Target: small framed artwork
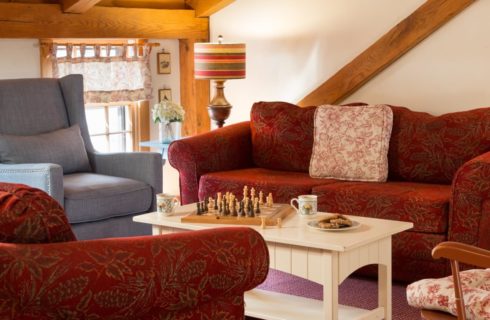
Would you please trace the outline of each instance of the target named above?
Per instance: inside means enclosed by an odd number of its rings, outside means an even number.
[[[159,102],[160,102],[164,100],[172,101],[172,96],[171,89],[160,89],[158,90]]]
[[[157,53],[157,70],[158,74],[169,74],[171,73],[171,69],[170,62],[171,62],[170,57],[170,53],[160,52],[161,53]]]

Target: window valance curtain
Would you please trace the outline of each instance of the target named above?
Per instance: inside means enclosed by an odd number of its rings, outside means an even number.
[[[84,94],[86,103],[108,103],[113,102],[147,100],[151,99],[151,77],[149,61],[151,45],[120,45],[68,44],[52,43],[49,51],[53,70],[53,77],[59,78],[69,74],[82,74],[84,78]]]

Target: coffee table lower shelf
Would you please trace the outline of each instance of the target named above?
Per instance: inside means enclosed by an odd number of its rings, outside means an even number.
[[[285,294],[258,289],[254,289],[245,293],[245,315],[267,320],[291,320],[306,319],[310,320],[325,319],[323,312],[323,301]],[[384,319],[384,307],[379,307],[373,310],[367,310],[349,306],[338,305],[338,319],[355,319],[359,320],[376,319]]]

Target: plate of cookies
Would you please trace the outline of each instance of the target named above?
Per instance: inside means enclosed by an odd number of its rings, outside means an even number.
[[[345,216],[340,214],[335,214],[324,218],[320,220],[311,221],[307,223],[307,226],[313,229],[324,231],[343,231],[352,230],[357,228],[361,225],[359,222],[352,220]]]

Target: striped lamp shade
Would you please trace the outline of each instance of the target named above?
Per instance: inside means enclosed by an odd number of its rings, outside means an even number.
[[[246,77],[246,59],[245,44],[239,43],[194,43],[194,50],[195,74],[195,79],[241,79]]]

